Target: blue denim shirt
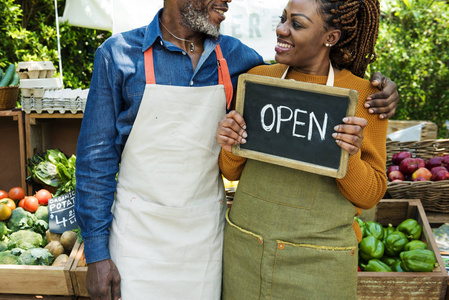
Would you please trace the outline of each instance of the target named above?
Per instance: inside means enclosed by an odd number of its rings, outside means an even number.
[[[235,89],[239,75],[253,67],[264,63],[261,56],[235,38],[221,35],[217,38],[207,38],[204,44],[204,51],[194,71],[190,57],[181,49],[169,42],[163,40],[158,21],[160,10],[148,26],[112,36],[97,49],[94,64],[94,70],[77,145],[75,213],[84,240],[86,261],[90,263],[110,258],[108,246],[109,240],[109,228],[113,218],[111,210],[116,189],[116,173],[118,172],[121,155],[137,114],[145,88],[144,51],[153,45],[153,52],[156,83],[162,85],[187,86],[199,87],[218,84],[217,60],[214,49],[219,42],[224,57],[227,61],[232,82]]]

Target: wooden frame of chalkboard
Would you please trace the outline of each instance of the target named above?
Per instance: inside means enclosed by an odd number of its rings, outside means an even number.
[[[235,110],[242,115],[246,123],[248,136],[245,144],[234,145],[231,150],[236,155],[322,175],[338,178],[346,176],[349,154],[338,145],[332,135],[335,125],[343,123],[342,119],[347,116],[354,116],[357,108],[358,92],[354,90],[296,81],[250,74],[241,74],[238,81]]]

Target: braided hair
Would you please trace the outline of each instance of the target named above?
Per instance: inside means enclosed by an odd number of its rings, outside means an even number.
[[[333,28],[341,30],[341,36],[339,40],[331,49],[330,56],[332,64],[341,69],[345,68],[351,71],[355,75],[363,78],[368,65],[376,60],[376,54],[374,49],[378,34],[380,9],[378,0],[315,0],[318,5],[318,11],[323,17],[326,29]]]

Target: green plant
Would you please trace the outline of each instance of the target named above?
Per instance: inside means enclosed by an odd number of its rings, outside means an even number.
[[[448,130],[444,122],[449,119],[449,90],[446,85],[449,80],[449,54],[447,50],[449,46],[449,6],[446,2],[429,0],[383,0],[382,5],[382,11],[377,48],[378,60],[369,67],[369,72],[379,71],[393,80],[397,85],[400,98],[400,104],[393,119],[402,120],[430,120],[438,125],[438,138],[448,138]]]

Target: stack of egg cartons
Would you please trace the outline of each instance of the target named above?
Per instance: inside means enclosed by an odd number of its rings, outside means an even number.
[[[63,87],[60,78],[53,78],[55,69],[51,61],[29,61],[27,62],[19,62],[16,71],[18,74],[20,79],[20,83],[19,87],[21,91],[22,99],[22,110],[28,113],[35,111],[39,113],[43,111],[47,111],[47,108],[52,107],[54,103],[49,103],[49,101],[44,98],[44,94],[49,91],[54,91],[59,90]]]

